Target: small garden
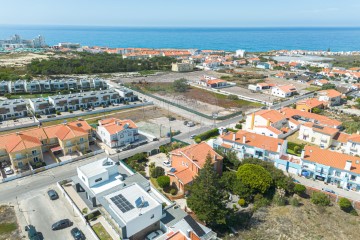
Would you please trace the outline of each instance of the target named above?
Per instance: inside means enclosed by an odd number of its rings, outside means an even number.
[[[195,136],[195,141],[196,143],[200,143],[201,141],[205,141],[211,138],[213,138],[219,136],[219,132],[218,128],[214,128],[216,129],[212,129],[205,132],[201,134]]]
[[[146,175],[145,173],[145,169],[148,162],[148,157],[146,153],[138,153],[134,155],[133,156],[126,159],[124,159],[124,162],[137,172],[138,172],[144,176]]]
[[[151,163],[149,167],[150,175],[152,184],[159,190],[163,192],[166,195],[176,196],[178,194],[178,190],[176,186],[170,185],[170,177],[165,175],[165,171],[164,168],[157,166],[156,168],[155,163]]]
[[[301,156],[301,153],[305,146],[305,144],[299,144],[292,142],[288,142],[287,147],[287,153],[293,155],[297,156]]]

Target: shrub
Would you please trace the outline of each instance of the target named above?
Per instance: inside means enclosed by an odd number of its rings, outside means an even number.
[[[197,137],[196,136],[195,141],[196,143],[200,143],[202,141],[201,138]]]
[[[9,99],[11,98],[11,94],[10,93],[6,93],[4,96]]]
[[[322,206],[326,206],[330,205],[330,201],[329,197],[325,194],[320,192],[313,192],[311,196],[311,202],[314,204]]]
[[[295,184],[294,191],[297,195],[302,196],[303,196],[306,190],[306,187],[303,185],[299,184]]]
[[[176,195],[177,191],[176,189],[172,188],[170,191],[171,196],[172,195]]]
[[[164,168],[158,166],[156,167],[155,167],[151,173],[151,177],[156,178],[157,178],[164,175],[165,173],[165,172]]]
[[[238,204],[242,207],[244,207],[246,204],[245,199],[242,199],[242,198],[238,200]]]
[[[235,127],[237,129],[242,129],[242,124],[236,124]]]
[[[160,187],[163,188],[168,187],[170,184],[170,178],[167,176],[161,176],[157,178],[157,182]]]
[[[95,217],[93,213],[89,213],[91,214],[87,215],[87,219],[90,221],[91,220]]]
[[[219,131],[216,127],[215,129],[212,129],[196,136],[196,138],[200,138],[202,140],[200,141],[206,140],[210,138],[215,137],[219,135]],[[196,139],[195,140],[196,142]]]
[[[230,100],[239,100],[238,96],[236,95],[231,94],[226,97]]]
[[[350,212],[350,214],[354,216],[358,216],[358,214],[356,210],[354,209],[353,208]]]
[[[88,210],[88,208],[83,208],[82,211],[83,214],[87,214]]]
[[[60,111],[56,111],[57,116],[58,115],[61,115],[61,112]]]
[[[353,209],[351,202],[346,198],[342,198],[344,197],[340,198],[339,202],[338,203],[340,207],[343,211],[348,212],[348,213],[352,211],[350,210],[354,210]]]
[[[296,197],[292,197],[292,199],[291,197],[289,201],[292,206],[297,207],[301,204],[300,203],[299,201]]]
[[[300,154],[301,148],[299,146],[295,146],[293,150],[294,150],[294,152],[298,154],[299,152]]]
[[[282,190],[278,190],[275,194],[273,198],[273,202],[278,206],[285,206],[286,204],[285,190],[281,189]]]

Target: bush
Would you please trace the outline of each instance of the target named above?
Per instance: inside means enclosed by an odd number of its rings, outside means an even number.
[[[339,202],[338,203],[341,209],[342,210],[349,213],[350,212],[352,212],[350,211],[354,209],[353,208],[351,202],[346,198],[342,198],[344,197],[340,198]]]
[[[195,141],[196,143],[200,143],[202,141],[201,138],[197,137],[196,136]]]
[[[37,118],[41,118],[40,114],[36,114],[35,117]]]
[[[58,115],[61,115],[61,112],[60,111],[56,111],[57,116]]]
[[[278,189],[273,198],[273,202],[278,206],[285,206],[286,204],[285,190],[281,189]]]
[[[165,175],[165,171],[164,168],[158,166],[156,167],[155,167],[151,173],[151,177],[156,178],[160,177],[161,176]]]
[[[231,94],[226,97],[230,100],[239,100],[238,96],[236,95]]]
[[[82,211],[83,214],[87,214],[88,210],[88,208],[83,208]]]
[[[161,176],[157,178],[157,182],[158,184],[161,188],[165,188],[169,186],[170,184],[170,178],[167,176]]]
[[[313,192],[313,194],[311,196],[311,202],[314,204],[322,206],[329,206],[330,204],[330,200],[328,196],[328,195],[325,194],[320,192]]]
[[[9,99],[11,98],[11,94],[10,93],[6,93],[4,96]]]
[[[235,127],[237,129],[242,129],[242,124],[236,124]]]
[[[212,129],[196,136],[196,138],[200,138],[202,140],[200,141],[206,140],[210,138],[215,137],[219,135],[219,132],[217,128],[213,129]]]
[[[299,184],[295,184],[294,191],[297,195],[302,196],[303,196],[306,190],[306,187],[303,185]]]
[[[246,203],[245,199],[242,199],[242,198],[238,200],[238,204],[242,207],[243,207],[247,204]]]
[[[294,148],[294,152],[298,154],[300,153],[301,149],[299,146],[295,146]]]
[[[172,188],[170,191],[171,196],[172,195],[176,195],[177,191],[176,189]]]
[[[291,197],[289,201],[292,206],[297,207],[301,204],[300,203],[299,201],[296,197],[292,197],[292,199]]]

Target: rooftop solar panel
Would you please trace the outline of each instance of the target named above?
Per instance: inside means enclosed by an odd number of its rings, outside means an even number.
[[[118,195],[111,198],[110,199],[124,214],[132,209],[134,209],[134,206],[121,194]]]

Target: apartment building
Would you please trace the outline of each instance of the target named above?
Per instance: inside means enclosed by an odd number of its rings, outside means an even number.
[[[0,119],[1,121],[15,118],[24,117],[28,115],[27,105],[29,101],[25,99],[12,99],[8,100],[0,101]]]
[[[120,88],[116,88],[115,90],[120,96],[124,101],[130,102],[138,100],[138,96],[134,94],[134,93],[131,89],[124,87]]]
[[[275,139],[271,137],[249,132],[240,129],[237,133],[227,132],[222,134],[215,140],[211,143],[215,149],[221,149],[226,152],[227,151],[235,151],[239,159],[250,158],[257,158],[261,159],[265,161],[274,161],[279,158],[283,155],[286,155],[287,145],[287,141],[280,139]]]
[[[176,185],[179,191],[184,192],[186,185],[190,184],[193,180],[198,174],[205,164],[208,154],[211,158],[211,160],[215,170],[220,176],[222,173],[223,156],[221,156],[212,149],[212,147],[205,142],[197,144],[193,144],[170,152],[170,160],[172,169],[166,174],[170,177],[171,183]]]
[[[119,147],[127,145],[135,142],[139,140],[138,128],[135,123],[131,120],[127,119],[126,120],[122,120],[114,118],[104,119],[99,121],[99,125],[97,129],[97,134],[101,140],[104,143],[111,148]]]
[[[289,135],[298,130],[300,123],[293,119],[288,119],[282,114],[276,110],[268,109],[270,110],[261,110],[257,112],[251,114],[246,117],[246,120],[244,130],[255,133],[275,138],[283,138]]]
[[[49,96],[49,102],[54,106],[56,111],[63,111],[84,109],[94,107],[105,105],[106,106],[116,103],[120,103],[124,101],[124,100],[119,94],[116,90],[110,89],[108,90],[103,90],[70,94],[64,95]]]
[[[36,80],[32,80],[30,81],[26,81],[24,82],[25,88],[24,86],[25,92],[30,93],[38,93],[42,91],[41,84],[40,86],[40,81]]]
[[[26,92],[25,89],[25,85],[26,81],[24,80],[15,80],[17,81],[11,82],[11,88],[9,89],[11,93],[22,93]]]
[[[324,180],[324,182],[332,184],[337,185],[345,189],[356,191],[360,191],[360,158],[358,157],[340,153],[332,151],[319,148],[315,146],[305,146],[301,158],[302,159],[301,166],[301,174],[311,177]]]
[[[11,81],[6,81],[2,80],[0,83],[0,94],[3,95],[4,95],[11,92]]]

